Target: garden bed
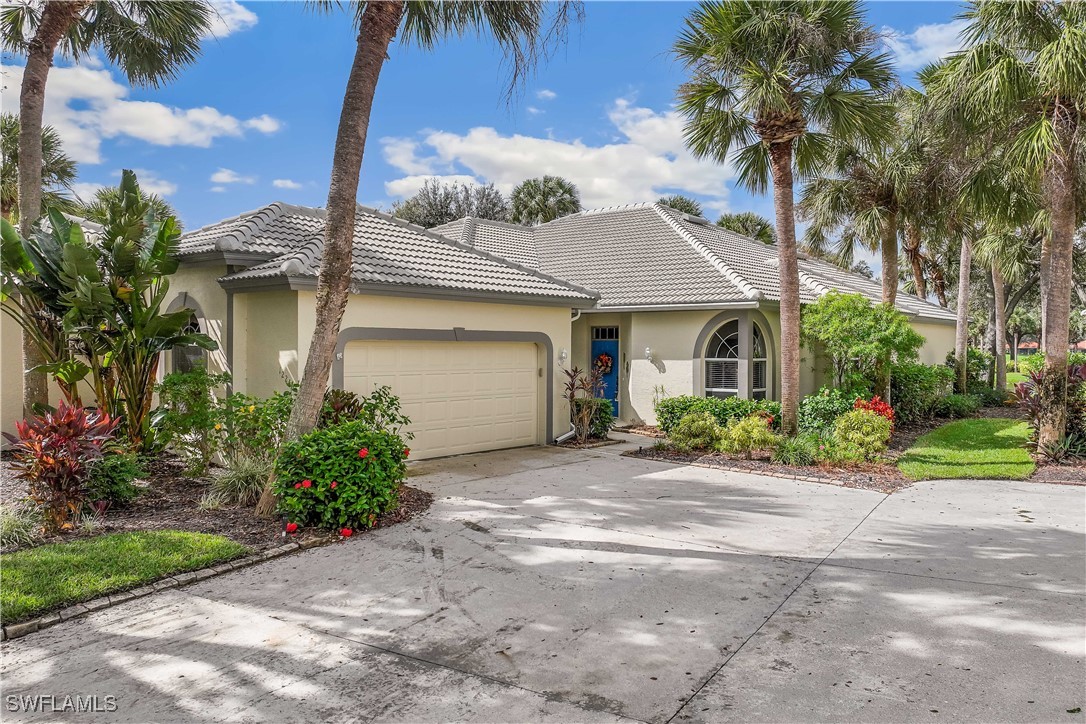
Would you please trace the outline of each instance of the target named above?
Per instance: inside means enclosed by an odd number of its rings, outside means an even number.
[[[592,449],[617,444],[623,441],[611,438],[601,439],[594,439],[590,438],[583,443],[580,443],[573,439],[568,440],[557,444],[558,447],[577,449]]]

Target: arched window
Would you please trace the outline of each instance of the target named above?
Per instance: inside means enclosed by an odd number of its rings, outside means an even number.
[[[728,397],[737,396],[739,389],[738,369],[739,353],[739,325],[737,320],[731,320],[720,327],[709,339],[705,360],[705,396],[716,397]]]
[[[767,345],[761,329],[755,321],[752,325],[752,398],[757,399],[763,399],[767,398],[768,380],[768,362]]]
[[[173,348],[172,353],[172,372],[188,372],[193,370],[197,365],[207,367],[207,354],[205,350],[195,345],[180,345]],[[197,333],[203,332],[196,314],[192,314],[186,327],[182,330],[182,334]]]

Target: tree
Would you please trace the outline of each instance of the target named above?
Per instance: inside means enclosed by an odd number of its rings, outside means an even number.
[[[683,195],[661,196],[656,202],[680,212],[699,217],[703,216],[703,211],[700,203],[694,199]]]
[[[1039,419],[1038,442],[1041,449],[1056,444],[1065,431],[1068,406],[1067,374],[1074,237],[1082,208],[1083,133],[1086,126],[1086,7],[1082,3],[1041,0],[1036,2],[1006,3],[995,0],[977,0],[961,16],[970,22],[963,34],[965,50],[948,58],[933,74],[931,93],[953,118],[969,118],[988,127],[1004,139],[1009,159],[1034,175],[1040,185],[1049,230],[1042,241],[1040,278],[1045,366],[1039,392],[1042,411]]]
[[[155,86],[174,78],[181,68],[193,62],[198,55],[200,39],[207,34],[212,22],[212,11],[206,2],[194,0],[68,0],[63,2],[35,2],[6,4],[0,12],[0,29],[4,51],[26,56],[19,97],[19,116],[20,120],[18,181],[19,227],[24,238],[31,236],[32,226],[40,214],[42,188],[43,116],[47,79],[57,50],[75,61],[94,47],[100,47],[109,61],[120,66],[132,84]],[[47,381],[43,375],[27,372],[24,381],[24,410],[28,412],[35,406],[48,403]],[[24,339],[24,369],[36,369],[43,361],[35,356],[37,350]]]
[[[47,207],[67,209],[71,201],[63,191],[70,190],[76,178],[76,163],[64,153],[61,140],[54,128],[47,126],[42,129],[41,139],[42,143],[41,196],[40,215],[44,214]],[[18,205],[18,171],[19,159],[18,148],[20,128],[18,116],[13,113],[5,112],[0,115],[0,147],[2,151],[2,181],[0,185],[0,207],[3,217],[13,222],[17,221]]]
[[[122,202],[123,194],[120,186],[98,188],[91,199],[85,201],[81,200],[73,205],[73,213],[82,218],[101,224],[108,223],[112,209]],[[139,189],[140,203],[158,219],[174,218],[178,229],[183,231],[183,227],[177,219],[177,213],[170,203],[156,194],[145,192]]]
[[[299,390],[288,424],[287,439],[295,439],[316,425],[326,390],[342,317],[349,298],[356,198],[375,91],[390,45],[401,28],[405,39],[431,51],[444,38],[470,33],[490,35],[502,50],[511,67],[510,93],[534,66],[550,42],[562,40],[572,12],[580,15],[581,5],[568,2],[549,4],[521,1],[405,3],[401,0],[355,4],[355,20],[359,30],[354,58],[348,77],[333,154],[326,218],[325,237],[316,292],[316,320]],[[277,504],[271,484],[265,488],[257,507],[258,513],[269,515]],[[330,9],[334,4],[326,2],[320,5]]]
[[[770,221],[764,217],[753,212],[723,213],[716,222],[718,226],[767,244],[776,243],[776,233]]]
[[[391,210],[393,216],[426,228],[431,228],[460,218],[471,217],[508,222],[510,215],[509,203],[492,184],[480,185],[442,182],[434,177],[426,180],[418,192],[409,199],[394,203]]]
[[[827,0],[705,0],[689,15],[673,53],[685,64],[690,78],[680,86],[678,109],[685,118],[684,137],[693,155],[726,164],[733,155],[741,182],[754,193],[765,193],[772,179],[780,276],[782,428],[787,435],[797,432],[800,359],[800,300],[794,206],[794,175],[807,179],[826,166],[833,143],[878,141],[886,136],[894,114],[885,97],[894,79],[889,56],[877,53],[879,34],[864,21],[860,2]]]
[[[546,175],[539,178],[527,179],[513,189],[511,196],[512,213],[511,218],[516,223],[531,225],[545,223],[580,211],[582,207],[577,187],[571,182],[559,176]]]

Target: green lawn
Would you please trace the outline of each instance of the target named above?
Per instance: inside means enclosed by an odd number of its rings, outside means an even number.
[[[1013,372],[1007,371],[1007,379],[1008,389],[1013,391],[1017,383],[1028,381],[1028,375],[1024,373]]]
[[[1024,445],[1028,440],[1029,428],[1026,422],[1001,418],[962,419],[945,425],[921,437],[899,460],[898,465],[903,474],[914,480],[951,479],[1025,479],[1034,471],[1035,465]]]
[[[0,610],[5,624],[14,623],[63,606],[146,584],[168,575],[201,568],[243,555],[249,549],[222,536],[178,531],[154,531],[118,533],[25,549],[0,556]]]

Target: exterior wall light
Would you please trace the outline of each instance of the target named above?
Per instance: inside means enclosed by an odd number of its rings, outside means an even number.
[[[558,361],[560,365],[564,365],[568,358],[568,350],[565,348],[561,348],[558,355]]]
[[[651,347],[647,346],[645,349],[645,360],[652,362],[654,357],[654,353]]]

